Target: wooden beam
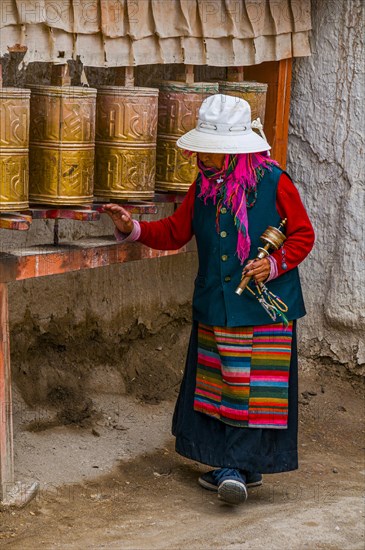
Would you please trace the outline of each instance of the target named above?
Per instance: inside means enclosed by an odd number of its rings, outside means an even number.
[[[156,214],[158,210],[156,204],[153,203],[160,201],[155,201],[150,203],[146,202],[137,203],[130,203],[115,201],[115,202],[120,204],[125,209],[132,214],[136,214],[140,215],[147,214]],[[93,203],[92,208],[94,210],[103,213],[103,205],[108,203],[108,200],[103,203],[96,203],[98,202]]]
[[[43,207],[31,207],[26,212],[30,214],[30,215],[33,220],[38,219],[69,219],[77,221],[100,221],[100,213],[90,208],[65,208],[49,207],[51,208]]]
[[[102,267],[124,262],[163,257],[178,254],[186,251],[185,247],[178,250],[168,251],[154,250],[139,243],[131,243],[125,244],[116,242],[114,238],[106,237],[91,238],[69,243],[63,243],[59,246],[49,245],[40,245],[27,248],[23,246],[19,249],[13,249],[7,253],[0,253],[0,282],[7,282],[60,274],[87,269]]]
[[[10,355],[9,334],[8,295],[8,289],[6,284],[0,283],[0,501],[8,491],[8,487],[14,483],[14,467],[13,444],[12,398],[11,385]]]

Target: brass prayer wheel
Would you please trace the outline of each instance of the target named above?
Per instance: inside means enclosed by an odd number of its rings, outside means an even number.
[[[177,138],[196,127],[199,109],[204,99],[210,95],[218,93],[218,83],[195,83],[189,84],[184,82],[168,81],[159,85],[160,90],[158,116],[157,156],[156,173],[156,189],[163,191],[186,192],[194,181],[197,175],[196,155],[186,156],[182,150],[176,146]]]
[[[268,257],[270,248],[273,248],[274,250],[278,250],[286,240],[286,235],[282,232],[287,222],[287,218],[283,218],[278,228],[272,226],[268,226],[264,233],[260,236],[260,240],[264,243],[264,247],[258,247],[258,252],[256,256],[255,260],[259,260]],[[241,295],[251,280],[253,276],[244,275],[245,269],[244,267],[242,278],[240,282],[235,291],[236,295]]]
[[[29,208],[28,195],[29,165],[28,160],[30,104],[30,90],[15,88],[0,88],[0,211],[15,211]]]
[[[94,195],[105,199],[118,200],[152,199],[154,195],[155,185],[158,89],[151,88],[110,86],[98,88],[96,116],[96,147],[95,154],[96,160],[95,167],[96,177]]]
[[[252,120],[253,120],[259,117],[263,124],[265,119],[266,99],[268,85],[266,84],[252,81],[232,82],[226,81],[219,83],[219,92],[226,95],[235,96],[245,100],[250,104]]]
[[[91,88],[64,86],[39,86],[31,86],[32,93],[30,111],[31,115],[30,132],[30,200],[35,203],[55,205],[78,205],[89,204],[93,198],[95,131],[96,90]]]

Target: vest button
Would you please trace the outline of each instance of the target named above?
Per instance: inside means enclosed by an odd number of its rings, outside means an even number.
[[[220,211],[221,214],[225,214],[227,213],[227,209],[226,207],[222,207]]]
[[[221,238],[223,238],[227,237],[227,232],[225,231],[221,231],[220,234]]]
[[[228,260],[228,255],[222,255],[221,258],[222,261],[224,262]]]
[[[227,282],[231,281],[231,277],[230,276],[226,276],[224,279],[225,282]]]

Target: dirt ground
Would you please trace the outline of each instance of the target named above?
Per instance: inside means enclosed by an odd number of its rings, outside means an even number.
[[[0,547],[23,550],[44,548],[81,549],[170,549],[260,549],[301,550],[307,549],[352,550],[364,548],[364,510],[362,496],[365,481],[364,446],[364,401],[360,380],[346,377],[336,367],[312,364],[300,370],[300,430],[299,434],[300,468],[294,472],[264,476],[264,486],[250,490],[247,502],[239,507],[231,507],[218,501],[216,495],[199,487],[196,482],[199,473],[209,468],[183,458],[175,453],[170,427],[174,401],[143,401],[137,396],[100,393],[92,397],[94,416],[91,424],[55,425],[44,420],[48,411],[37,410],[38,418],[22,401],[20,395],[16,395],[15,425],[16,465],[17,479],[38,479],[42,483],[39,495],[25,509],[0,511]]]

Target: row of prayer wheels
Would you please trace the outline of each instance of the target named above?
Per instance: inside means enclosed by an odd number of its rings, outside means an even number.
[[[155,88],[109,86],[98,88],[32,85],[30,89],[0,88],[0,211],[15,211],[27,209],[30,200],[33,204],[62,205],[86,205],[92,203],[94,197],[100,197],[103,201],[146,200],[153,198],[155,190],[163,191],[186,192],[196,176],[196,158],[183,153],[175,144],[178,137],[195,127],[199,109],[204,98],[218,92],[239,96],[250,102],[253,118],[259,117],[264,120],[267,85],[252,82],[194,83],[174,82],[162,82]]]

